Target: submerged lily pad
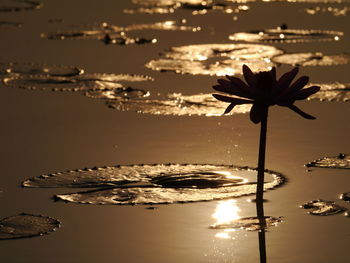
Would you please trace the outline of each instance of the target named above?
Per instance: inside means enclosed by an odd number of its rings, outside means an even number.
[[[215,75],[219,76],[241,74],[242,66],[243,64],[247,64],[254,71],[262,71],[266,70],[274,64],[269,60],[273,57],[283,53],[283,51],[272,46],[253,44],[201,44],[197,45],[193,45],[173,47],[169,50],[162,53],[160,59],[152,60],[145,65],[148,68],[159,71],[170,71],[183,74],[191,74],[196,75],[200,74],[205,75]]]
[[[350,56],[347,54],[329,55],[325,55],[320,52],[313,53],[309,52],[307,53],[297,53],[285,54],[274,57],[272,59],[273,62],[281,64],[289,64],[295,66],[326,66],[341,65],[349,63],[350,60]]]
[[[347,193],[344,193],[340,195],[340,199],[346,201],[346,202],[350,202],[350,192],[345,192]]]
[[[60,227],[60,222],[56,219],[40,215],[35,215],[23,213],[14,216],[8,217],[0,220],[0,240],[13,239],[40,236],[44,234],[47,234],[56,230]]]
[[[159,164],[153,165],[141,165],[119,166],[100,168],[77,170],[40,176],[23,182],[23,187],[69,187],[78,188],[87,187],[96,189],[84,192],[57,195],[55,199],[69,202],[89,204],[115,204],[120,205],[124,204],[128,205],[139,204],[164,204],[184,202],[206,201],[236,197],[252,194],[256,193],[256,170],[245,167],[222,165],[215,165],[169,164],[165,165]],[[284,177],[280,174],[266,170],[266,175],[265,190],[272,189],[284,183]]]
[[[0,21],[0,28],[17,28],[22,27],[23,24],[21,23],[16,22],[4,21]]]
[[[77,67],[57,65],[51,65],[35,63],[0,63],[0,77],[3,77],[3,75],[38,75],[45,74],[51,76],[60,76],[65,77],[72,76],[76,76],[84,73],[84,70]]]
[[[350,155],[341,153],[337,156],[331,157],[324,157],[311,162],[305,165],[308,167],[312,167],[329,168],[346,169],[350,169]]]
[[[345,33],[337,31],[318,30],[296,29],[282,29],[278,28],[276,29],[254,30],[253,31],[243,32],[236,33],[229,36],[230,40],[238,41],[255,42],[273,42],[296,43],[302,42],[321,41],[338,41]]]
[[[309,99],[313,100],[330,101],[341,101],[345,102],[350,100],[350,83],[341,83],[338,82],[334,83],[327,83],[311,84],[313,85],[320,86],[321,90],[315,94],[312,95]]]
[[[126,74],[81,74],[83,75],[67,76],[33,75],[14,76],[6,77],[3,81],[6,86],[11,87],[45,90],[48,89],[55,91],[92,91],[99,90],[115,92],[128,91],[120,82],[135,82],[153,80],[153,79],[147,76]]]
[[[212,97],[212,94],[199,94],[186,96],[178,93],[168,95],[166,99],[148,99],[122,100],[119,99],[115,100],[107,100],[107,105],[112,108],[124,111],[134,111],[139,113],[159,115],[172,115],[183,116],[183,115],[221,116],[227,107],[227,104],[219,101]],[[246,113],[250,111],[251,105],[246,104],[244,105],[237,105],[230,114]]]
[[[311,211],[307,213],[314,215],[325,216],[332,215],[340,213],[344,211],[344,208],[341,207],[335,204],[335,202],[331,201],[327,201],[319,199],[320,200],[316,200],[310,201],[302,205],[301,204],[301,208],[306,209],[314,209]]]
[[[42,7],[42,4],[39,2],[31,0],[3,0],[1,1],[0,2],[0,12],[16,12],[26,10],[31,10],[38,9]]]
[[[283,217],[277,217],[265,216],[264,219],[265,223],[264,227],[261,223],[261,220],[257,217],[245,217],[233,220],[229,222],[221,223],[212,225],[210,228],[215,229],[241,229],[249,231],[257,231],[271,227],[276,226],[283,221]]]

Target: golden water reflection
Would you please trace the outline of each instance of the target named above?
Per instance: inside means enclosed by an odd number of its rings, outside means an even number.
[[[218,202],[216,209],[212,216],[216,220],[215,225],[224,224],[228,224],[235,220],[239,219],[240,217],[239,215],[240,209],[237,205],[237,204],[236,200],[224,200],[226,201],[222,201]],[[232,228],[228,228],[221,231],[223,232],[216,233],[215,237],[217,238],[226,239],[234,239],[234,237],[232,237],[231,233],[235,232],[236,230]]]

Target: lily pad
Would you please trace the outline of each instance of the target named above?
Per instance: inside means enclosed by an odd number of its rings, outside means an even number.
[[[16,22],[4,21],[0,21],[0,26],[1,30],[3,28],[7,29],[8,28],[17,28],[22,27],[23,24],[21,23]]]
[[[165,21],[148,24],[133,24],[125,27],[104,23],[95,24],[72,30],[64,31],[60,32],[46,33],[41,34],[41,37],[53,40],[76,39],[80,39],[87,40],[91,39],[96,40],[100,40],[107,44],[118,44],[120,45],[135,44],[156,43],[157,40],[153,38],[133,37],[128,36],[127,32],[135,31],[154,30],[177,31],[191,31],[195,32],[200,30],[200,27],[195,27],[177,23],[176,21]]]
[[[339,7],[331,6],[324,7],[318,6],[314,7],[309,7],[304,9],[305,12],[310,15],[314,15],[322,13],[330,14],[334,16],[346,16],[349,11],[350,11],[350,7],[348,6]]]
[[[0,63],[0,77],[8,75],[39,75],[44,74],[50,76],[59,76],[64,77],[75,76],[83,74],[84,70],[77,67],[57,65],[51,65],[35,63]]]
[[[107,106],[118,110],[127,111],[134,111],[138,113],[160,115],[193,116],[221,116],[227,107],[227,103],[219,101],[212,97],[212,94],[199,94],[186,96],[178,93],[168,95],[166,99],[145,99],[123,100],[124,99],[106,100]],[[229,114],[240,114],[250,112],[251,105],[246,104],[244,105],[237,105]]]
[[[324,157],[313,161],[305,165],[308,167],[312,167],[329,168],[346,169],[350,169],[350,155],[342,153],[339,154],[339,155],[332,157]]]
[[[57,200],[76,203],[93,204],[113,204],[118,205],[149,204],[165,204],[215,200],[242,196],[256,193],[256,170],[246,167],[222,165],[169,164],[165,165],[161,164],[153,165],[139,165],[121,166],[87,169],[70,171],[40,176],[23,182],[23,187],[63,187],[80,188],[85,187],[98,189],[82,192],[56,195]],[[265,190],[272,189],[284,183],[284,178],[281,174],[269,171],[266,171],[266,175]]]
[[[326,66],[341,65],[349,63],[350,57],[348,54],[325,55],[320,52],[312,53],[312,52],[306,53],[298,53],[284,54],[272,58],[273,63],[285,64],[289,64],[295,66]]]
[[[271,61],[271,58],[275,56],[283,53],[283,51],[272,46],[253,44],[201,44],[197,45],[193,45],[173,47],[161,54],[161,58],[156,60],[152,60],[145,65],[148,68],[159,71],[170,71],[183,74],[202,75],[216,75],[218,76],[242,74],[242,65],[247,64],[254,71],[263,71],[274,65]]]
[[[245,32],[240,32],[230,35],[228,39],[236,41],[257,42],[272,42],[295,43],[302,43],[316,41],[338,41],[342,36],[343,38],[344,33],[339,31],[315,30],[299,29],[282,29],[279,28],[275,29],[256,30]]]
[[[337,214],[343,212],[344,212],[344,208],[341,207],[335,204],[335,202],[331,201],[327,201],[319,199],[320,200],[316,200],[310,201],[300,206],[301,208],[306,209],[311,209],[313,210],[309,212],[309,214],[321,216],[325,216]]]
[[[31,89],[47,90],[47,89],[55,91],[92,91],[99,90],[108,91],[121,92],[133,91],[131,90],[127,90],[120,82],[135,82],[153,80],[151,77],[141,75],[123,74],[81,74],[83,75],[67,76],[33,75],[23,75],[6,77],[3,81],[6,86],[13,87]]]
[[[35,215],[23,213],[17,215],[1,219],[0,222],[0,240],[12,239],[32,237],[36,236],[40,236],[44,234],[47,234],[56,230],[60,227],[60,222],[56,219],[40,215]]]
[[[347,193],[344,193],[340,195],[340,199],[346,201],[346,202],[350,202],[350,192],[345,192]]]
[[[309,85],[314,85],[322,87],[320,91],[312,95],[309,99],[313,100],[330,101],[340,101],[345,102],[350,100],[350,83],[341,83],[338,82],[334,83],[325,83],[311,84]]]
[[[16,12],[26,10],[31,10],[38,9],[42,7],[42,4],[39,2],[31,0],[2,0],[0,3],[0,12]]]
[[[259,231],[263,229],[266,229],[271,227],[276,226],[283,221],[283,217],[277,217],[265,216],[264,218],[265,224],[266,225],[262,226],[261,221],[258,217],[245,217],[233,220],[231,222],[227,222],[219,224],[215,224],[210,227],[210,228],[215,229],[241,229],[249,231]]]

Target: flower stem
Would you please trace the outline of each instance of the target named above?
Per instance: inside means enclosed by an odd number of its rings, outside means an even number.
[[[258,167],[257,182],[256,201],[258,202],[262,202],[263,200],[264,184],[265,161],[266,143],[267,123],[268,111],[268,107],[266,107],[263,113],[263,117],[261,123],[260,135],[259,148]],[[259,211],[257,211],[260,215]]]

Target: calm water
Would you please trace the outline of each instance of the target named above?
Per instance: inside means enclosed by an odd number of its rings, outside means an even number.
[[[46,174],[76,169],[117,165],[177,163],[256,166],[257,158],[259,127],[251,123],[247,114],[238,114],[222,117],[157,115],[135,113],[139,109],[132,103],[128,112],[107,107],[105,99],[90,99],[81,88],[76,92],[52,92],[51,87],[46,90],[32,90],[0,86],[1,128],[0,218],[23,213],[40,214],[58,219],[63,223],[60,229],[45,236],[0,242],[0,262],[255,262],[259,262],[258,232],[238,229],[228,231],[211,227],[239,218],[256,217],[255,204],[248,201],[249,196],[228,200],[180,204],[148,206],[85,205],[52,201],[52,196],[77,192],[84,189],[21,188],[21,183],[27,179]],[[129,11],[142,6],[133,4],[129,0],[117,1],[44,1],[41,9],[1,13],[0,35],[0,62],[34,63],[81,68],[90,78],[89,86],[96,87],[96,74],[136,74],[150,77],[155,80],[122,82],[122,86],[150,92],[147,100],[164,100],[169,94],[180,93],[187,98],[200,93],[210,94],[217,77],[204,74],[197,75],[155,71],[145,67],[148,62],[158,60],[172,47],[207,44],[234,44],[228,37],[235,33],[274,29],[284,24],[290,29],[317,30],[342,32],[338,40],[321,41],[317,40],[294,43],[278,41],[253,44],[273,46],[287,54],[314,53],[332,56],[350,53],[348,3],[328,3],[249,2],[245,4],[226,3],[232,6],[245,5],[249,7],[230,12],[217,8],[193,16],[193,8],[176,8],[168,14],[145,14]],[[305,111],[318,117],[315,121],[304,120],[288,109],[274,107],[270,110],[266,167],[287,177],[287,184],[266,193],[265,214],[279,222],[266,232],[266,246],[268,262],[316,262],[349,262],[348,245],[350,240],[349,219],[341,213],[329,216],[311,215],[299,206],[313,200],[333,201],[346,210],[350,209],[349,203],[339,199],[340,194],[350,192],[349,169],[305,168],[306,163],[325,156],[333,156],[349,152],[350,111],[348,102],[324,102],[314,100],[296,103]],[[123,27],[169,21],[200,30],[173,30],[145,29],[126,32],[129,38],[157,39],[154,43],[117,45],[94,39],[77,39],[51,40],[40,36],[44,33],[72,31],[103,23]],[[349,83],[349,64],[328,66],[302,66],[300,75],[309,75],[312,83]],[[228,57],[221,59],[211,58],[203,64],[209,66]],[[277,70],[282,73],[292,67],[282,63]],[[325,10],[345,10],[342,14]],[[110,81],[109,85],[119,88],[119,84]],[[0,6],[6,4],[19,2],[3,1]]]

